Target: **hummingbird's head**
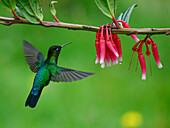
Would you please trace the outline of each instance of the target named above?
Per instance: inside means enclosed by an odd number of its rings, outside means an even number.
[[[59,55],[59,54],[61,50],[61,48],[62,48],[67,45],[71,43],[70,41],[69,43],[67,43],[61,46],[55,45],[54,45],[49,48],[48,55],[52,56],[56,56]]]
[[[49,48],[49,53],[54,54],[60,53],[61,47],[61,46],[54,45]]]

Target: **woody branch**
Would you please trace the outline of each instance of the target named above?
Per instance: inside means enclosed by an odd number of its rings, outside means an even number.
[[[14,18],[2,17],[0,15],[0,21],[3,21],[1,22],[0,23],[1,24],[5,25],[20,24],[25,24],[34,25],[38,25],[46,27],[57,27],[70,29],[75,30],[81,30],[97,32],[99,29],[99,27],[93,26],[83,25],[77,24],[73,24],[61,22],[54,22],[44,21],[40,23],[36,24],[33,24],[24,19],[22,19],[18,20]],[[129,35],[134,34],[149,34],[153,35],[158,34],[164,34],[169,35],[170,33],[170,28],[122,28],[118,29],[112,29],[112,33],[115,34],[125,34]]]

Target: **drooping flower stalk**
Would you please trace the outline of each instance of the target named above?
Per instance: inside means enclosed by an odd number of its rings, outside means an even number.
[[[133,51],[131,58],[131,59],[128,70],[130,70],[131,64],[132,64],[133,56],[135,51]]]
[[[117,20],[117,22],[121,22],[124,28],[130,28],[129,24],[122,20]],[[137,42],[139,41],[139,40],[135,34],[131,34],[130,36]]]
[[[149,49],[148,44],[149,44],[148,39],[147,39],[145,43],[146,47],[146,55],[147,55],[149,59],[150,71],[152,77],[152,71],[150,58],[151,53]]]
[[[137,72],[138,65],[138,61],[140,60],[137,59],[136,67],[135,72]]]
[[[144,40],[141,40],[137,42],[132,48],[133,51],[131,59],[128,70],[130,69],[132,63],[134,52],[137,51],[137,46]]]

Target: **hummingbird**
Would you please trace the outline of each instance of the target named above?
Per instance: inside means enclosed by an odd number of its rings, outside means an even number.
[[[58,60],[58,57],[62,48],[67,45],[71,43],[71,42],[65,44],[61,46],[55,45],[54,45],[49,48],[47,58],[45,59],[44,55],[37,49],[31,44],[26,41],[23,41],[23,49],[26,61],[30,67],[30,68],[32,72],[36,73],[33,84],[33,86],[25,103],[25,106],[30,106],[28,107],[34,108],[36,105],[38,101],[42,91],[44,87],[48,85],[51,82],[49,81],[60,82],[68,82],[80,80],[90,75],[93,75],[94,73],[85,72],[71,69],[58,66],[57,64]]]

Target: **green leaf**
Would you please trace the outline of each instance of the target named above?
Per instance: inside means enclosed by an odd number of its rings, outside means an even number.
[[[116,15],[116,13],[118,6],[118,0],[114,0],[114,15]]]
[[[0,0],[0,4],[7,8],[9,11],[14,10],[16,5],[16,0]]]
[[[42,21],[43,20],[43,16],[41,4],[41,0],[28,0],[29,3],[31,8],[32,8],[32,10],[35,16],[37,17]]]
[[[53,1],[49,4],[50,8],[50,13],[51,11],[52,15],[56,15],[56,10],[54,6],[55,3],[57,3],[57,1]]]
[[[119,15],[116,19],[118,20],[122,20],[126,22],[127,23],[129,23],[130,16],[135,6],[136,8],[137,4],[135,4],[130,7],[124,12]]]
[[[115,19],[118,20],[122,20],[123,13],[122,13]]]
[[[43,16],[41,4],[41,0],[17,0],[17,6],[19,9],[21,13],[29,22],[37,24],[35,23],[40,23],[38,22],[43,20]]]
[[[104,14],[109,17],[111,18],[115,16],[116,10],[117,10],[118,0],[95,0],[95,2],[98,7],[103,13]]]

